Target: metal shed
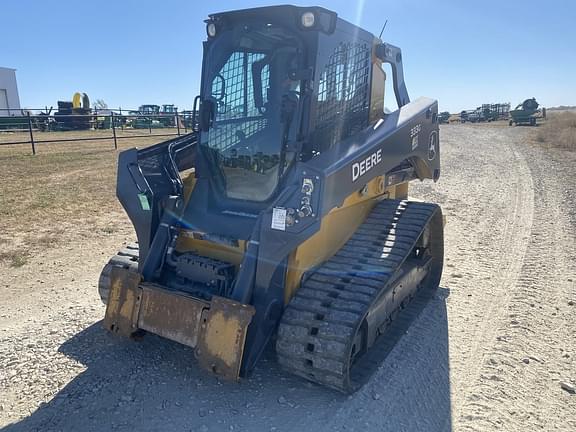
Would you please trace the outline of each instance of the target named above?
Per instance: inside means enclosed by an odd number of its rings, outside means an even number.
[[[15,69],[0,67],[0,117],[9,116],[21,116],[20,103],[16,78]]]

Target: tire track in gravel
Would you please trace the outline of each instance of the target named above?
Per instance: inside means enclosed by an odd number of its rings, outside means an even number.
[[[460,412],[465,414],[461,421],[464,430],[529,430],[538,428],[545,430],[576,430],[576,400],[562,390],[559,383],[563,380],[576,379],[573,360],[569,351],[576,345],[576,334],[573,320],[574,308],[567,303],[574,298],[574,282],[576,271],[574,255],[570,256],[576,238],[562,199],[562,187],[575,187],[574,165],[564,170],[567,176],[563,177],[558,169],[567,164],[563,157],[573,158],[565,154],[551,164],[550,156],[559,152],[552,149],[546,151],[530,143],[532,130],[504,129],[501,134],[529,164],[534,185],[534,222],[518,280],[511,288],[507,302],[502,305],[495,339],[487,340],[486,353],[480,369],[480,377],[469,387]]]
[[[525,160],[496,128],[457,126],[450,128],[448,136],[443,136],[443,173],[438,185],[415,188],[415,192],[428,201],[439,201],[447,211],[446,242],[446,264],[442,284],[451,290],[448,306],[450,337],[450,375],[452,399],[452,413],[454,428],[458,429],[463,419],[473,419],[470,409],[462,403],[478,381],[484,379],[482,368],[491,345],[497,334],[499,321],[503,319],[512,290],[519,276],[533,221],[533,187],[530,173]]]
[[[506,310],[520,275],[533,223],[533,185],[530,171],[523,156],[517,152],[501,134],[498,129],[491,130],[482,128],[474,130],[483,133],[484,137],[475,139],[473,135],[469,138],[479,148],[482,139],[485,144],[484,151],[488,151],[494,160],[505,161],[508,167],[505,178],[490,179],[485,177],[470,180],[484,183],[484,195],[490,198],[481,210],[483,216],[490,224],[478,227],[477,234],[486,241],[479,240],[479,247],[474,248],[474,260],[484,279],[479,285],[470,285],[466,287],[480,292],[480,296],[468,293],[475,299],[472,312],[476,320],[473,326],[460,326],[458,322],[450,324],[457,328],[468,328],[469,334],[465,337],[463,350],[459,356],[453,358],[451,366],[455,372],[452,384],[455,392],[460,394],[456,399],[460,401],[463,395],[474,406],[480,405],[472,390],[479,382],[496,380],[495,375],[485,375],[484,368],[490,352],[489,348],[498,337],[499,323],[505,319]],[[453,412],[455,422],[474,420],[477,415],[469,405],[456,403]],[[491,168],[502,169],[496,163],[492,163]],[[474,278],[468,282],[475,282]]]

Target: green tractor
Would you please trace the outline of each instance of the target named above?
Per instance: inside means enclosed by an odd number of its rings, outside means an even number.
[[[447,124],[449,123],[450,113],[448,112],[440,112],[438,115],[438,122],[441,124]]]
[[[160,117],[158,119],[163,126],[164,127],[176,127],[176,120],[178,112],[178,108],[173,104],[164,104],[161,109],[159,113]]]
[[[158,119],[160,112],[160,105],[155,105],[150,104],[146,105],[141,105],[137,111],[131,111],[128,113],[134,117],[131,124],[134,129],[144,129],[161,128],[165,126],[161,123]]]
[[[165,104],[161,106],[149,104],[147,105],[141,105],[137,111],[130,111],[130,115],[136,116],[135,117],[132,122],[132,127],[135,129],[150,129],[159,128],[176,127],[176,116],[178,109],[174,104]]]

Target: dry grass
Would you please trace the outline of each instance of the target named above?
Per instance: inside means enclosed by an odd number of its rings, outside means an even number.
[[[36,156],[30,155],[30,146],[0,146],[0,243],[0,263],[16,267],[25,265],[29,257],[40,251],[57,245],[79,236],[87,236],[94,232],[106,234],[116,232],[112,221],[121,217],[123,211],[115,196],[117,152],[101,141],[91,142],[76,142],[65,144],[40,144]],[[149,137],[147,138],[119,141],[120,150],[135,146],[144,147],[168,138]],[[51,133],[50,138],[78,136],[79,132]],[[0,134],[0,142],[14,141],[16,137]],[[80,134],[98,133],[87,131]]]
[[[537,136],[537,140],[542,143],[552,146],[567,149],[572,151],[576,151],[576,112],[560,112],[558,113],[550,113],[547,121],[542,124],[539,128]]]

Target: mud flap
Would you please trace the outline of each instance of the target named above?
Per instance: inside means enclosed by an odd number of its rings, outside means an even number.
[[[234,380],[238,379],[243,355],[247,329],[255,312],[252,306],[238,303],[226,298],[213,296],[211,301],[201,300],[180,292],[169,290],[157,285],[141,283],[140,275],[120,268],[114,268],[111,272],[111,288],[103,326],[111,332],[124,336],[129,336],[141,329],[194,348],[200,366],[224,378]]]

